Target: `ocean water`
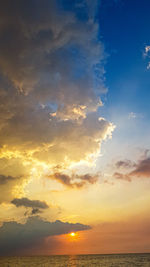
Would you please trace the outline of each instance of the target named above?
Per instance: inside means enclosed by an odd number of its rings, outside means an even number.
[[[91,266],[100,267],[118,267],[123,266],[128,267],[132,266],[132,267],[136,266],[145,267],[150,267],[150,254],[116,254],[114,255],[87,255],[59,256],[43,256],[21,257],[0,257],[0,266],[5,267],[39,267],[37,266],[46,267],[52,266],[55,267],[93,267]]]

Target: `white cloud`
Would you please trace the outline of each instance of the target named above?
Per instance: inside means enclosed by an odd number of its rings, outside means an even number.
[[[150,58],[150,47],[148,44],[146,47],[145,45],[144,57],[148,58],[149,60]],[[147,69],[150,69],[150,60],[147,65]]]
[[[143,114],[132,112],[131,111],[128,115],[128,119],[134,119],[139,118],[143,118]]]

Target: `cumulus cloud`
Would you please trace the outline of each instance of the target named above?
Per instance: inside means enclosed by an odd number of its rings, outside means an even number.
[[[11,255],[16,254],[18,255],[23,249],[28,247],[29,251],[31,246],[33,247],[44,240],[44,238],[51,236],[58,235],[66,234],[73,231],[82,231],[90,229],[91,227],[87,225],[85,225],[78,223],[73,224],[71,223],[58,221],[52,222],[42,220],[40,217],[36,216],[32,217],[29,217],[25,224],[21,224],[14,221],[6,222],[4,222],[2,226],[0,228],[0,254],[3,255]]]
[[[76,119],[85,118],[88,112],[95,112],[101,104],[100,98],[100,94],[106,91],[103,84],[103,65],[104,51],[101,42],[97,40],[98,26],[91,17],[90,13],[92,2],[84,3],[84,8],[87,18],[84,22],[76,16],[76,7],[74,7],[74,12],[69,12],[62,9],[57,5],[57,1],[50,1],[46,0],[44,4],[39,1],[32,0],[28,5],[26,1],[21,1],[15,0],[13,4],[8,0],[2,3],[0,12],[1,22],[0,32],[1,46],[0,68],[2,76],[1,77],[1,123],[2,127],[0,134],[3,146],[5,144],[13,146],[22,145],[35,146],[46,143],[51,147],[60,141],[60,128],[67,137],[72,128],[78,129],[82,128],[82,121],[77,123]],[[95,119],[93,123],[97,124],[97,118],[95,113]],[[108,129],[100,127],[99,132]],[[60,120],[70,120],[67,122],[60,122]],[[107,122],[107,128],[112,126]],[[80,5],[81,12],[83,7]]]
[[[78,5],[71,0],[70,7],[66,7],[65,1],[46,0],[43,2],[35,0],[27,1],[12,0],[1,1],[0,16],[0,113],[0,137],[1,143],[0,158],[5,159],[9,163],[5,169],[0,165],[0,173],[6,176],[16,176],[17,169],[20,176],[30,180],[32,174],[31,169],[35,166],[43,166],[48,169],[56,165],[62,164],[66,167],[73,162],[79,162],[82,160],[90,160],[98,155],[100,151],[101,143],[106,139],[110,137],[114,129],[114,125],[98,115],[99,108],[102,104],[101,95],[107,92],[104,83],[104,64],[106,57],[103,45],[98,37],[99,29],[95,16],[97,5],[99,1],[78,1]],[[18,196],[14,194],[14,185],[8,192],[4,198],[9,200]],[[8,168],[13,165],[11,172],[8,173]],[[79,17],[79,13],[85,14]],[[82,184],[86,182],[81,179]]]

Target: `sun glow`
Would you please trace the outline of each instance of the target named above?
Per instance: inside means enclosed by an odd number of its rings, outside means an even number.
[[[71,237],[75,237],[76,235],[76,233],[72,232],[70,234]]]

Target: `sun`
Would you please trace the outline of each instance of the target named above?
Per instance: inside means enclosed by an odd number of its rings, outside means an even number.
[[[72,232],[70,234],[71,237],[75,237],[76,235],[76,233]]]

